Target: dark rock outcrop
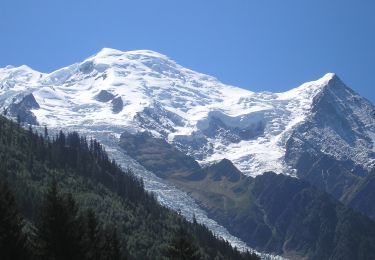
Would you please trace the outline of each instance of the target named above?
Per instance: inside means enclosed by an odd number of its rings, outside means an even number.
[[[102,90],[95,96],[95,100],[102,102],[107,102],[113,99],[114,99],[115,95],[114,95],[108,91],[104,90]]]
[[[8,109],[9,113],[9,115],[16,117],[22,122],[23,122],[34,125],[38,125],[38,123],[36,117],[31,111],[31,109],[39,109],[40,107],[32,93],[25,96],[24,96],[20,102],[11,104]]]
[[[193,180],[194,179],[202,179],[205,175],[198,163],[191,157],[187,156],[162,139],[153,138],[148,132],[139,133],[134,135],[124,132],[120,138],[120,146],[132,157],[138,161],[147,169],[151,171],[161,178],[170,179],[170,178],[187,179]]]
[[[240,180],[241,176],[241,172],[235,167],[231,161],[227,159],[226,159],[221,160],[221,161],[206,168],[205,169],[206,172],[212,173],[212,177],[211,175],[212,180],[216,181],[220,181],[224,178],[232,182],[236,182]]]
[[[112,103],[112,112],[116,114],[117,113],[121,112],[123,109],[124,105],[123,101],[121,97],[117,97],[113,99],[111,103]]]

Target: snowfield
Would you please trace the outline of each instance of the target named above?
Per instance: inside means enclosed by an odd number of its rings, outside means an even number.
[[[224,84],[212,77],[186,69],[164,55],[146,50],[125,52],[106,48],[95,55],[81,62],[47,74],[37,72],[26,66],[0,68],[0,105],[4,110],[13,102],[18,102],[28,93],[32,93],[40,108],[30,110],[36,117],[39,124],[51,127],[74,127],[103,129],[116,128],[133,132],[146,130],[151,131],[154,136],[164,138],[186,153],[195,157],[200,164],[205,165],[227,158],[231,160],[243,173],[254,176],[270,170],[278,173],[293,174],[293,169],[284,164],[285,143],[294,127],[305,119],[309,115],[313,99],[335,74],[328,74],[316,81],[306,83],[299,87],[285,93],[275,93],[265,92],[257,93]],[[102,100],[99,96],[114,98]]]

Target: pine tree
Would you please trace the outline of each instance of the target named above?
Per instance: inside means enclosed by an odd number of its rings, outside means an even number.
[[[46,195],[44,205],[42,206],[40,219],[37,224],[38,229],[37,234],[39,241],[39,248],[41,257],[45,259],[54,259],[58,260],[71,259],[71,260],[84,258],[83,234],[83,227],[82,220],[78,215],[78,209],[71,195],[61,196],[58,192],[56,182],[53,182]]]
[[[193,244],[194,239],[193,238],[189,233],[187,233],[185,229],[180,225],[175,234],[169,246],[168,246],[166,255],[169,259],[180,260],[189,260],[200,259],[199,250],[197,246]]]
[[[22,122],[21,119],[21,118],[19,114],[17,114],[17,122],[18,128]]]
[[[26,259],[30,258],[27,242],[27,238],[23,231],[24,224],[23,219],[19,213],[16,204],[15,199],[13,195],[8,188],[7,184],[0,181],[0,259],[5,260],[11,260]]]
[[[48,139],[48,131],[47,126],[44,126],[44,138],[47,139]]]

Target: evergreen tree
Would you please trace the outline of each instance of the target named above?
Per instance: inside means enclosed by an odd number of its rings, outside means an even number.
[[[47,126],[44,126],[44,138],[47,139],[48,137],[48,131]]]
[[[24,224],[23,219],[19,213],[16,204],[15,199],[13,195],[8,188],[7,184],[0,181],[0,259],[5,260],[11,260],[26,259],[30,258],[27,242],[27,238],[23,231]]]
[[[83,236],[83,229],[82,220],[78,215],[78,209],[71,195],[61,196],[58,192],[56,182],[53,182],[46,195],[44,205],[42,206],[40,218],[37,224],[38,229],[37,234],[39,241],[40,256],[44,259],[54,259],[59,260],[72,259],[83,259],[84,255]]]
[[[22,122],[21,123],[21,118],[19,114],[17,116],[17,125],[20,126],[20,125]]]
[[[189,260],[200,259],[200,255],[197,246],[193,244],[194,238],[180,225],[175,234],[170,244],[167,249],[167,253],[166,255],[169,259],[180,260]]]

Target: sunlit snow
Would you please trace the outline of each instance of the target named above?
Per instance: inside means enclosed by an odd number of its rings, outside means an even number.
[[[309,112],[313,98],[334,74],[328,74],[318,81],[310,82],[290,91],[282,93],[261,92],[257,93],[220,83],[217,79],[182,67],[164,55],[149,50],[124,52],[106,48],[82,62],[69,66],[48,74],[39,73],[25,66],[0,70],[0,95],[5,108],[12,98],[27,91],[32,92],[41,108],[32,111],[40,124],[57,127],[78,126],[110,126],[135,131],[146,130],[135,119],[136,115],[148,107],[158,106],[180,118],[180,125],[170,121],[168,117],[160,119],[160,127],[150,130],[156,137],[163,137],[171,143],[193,139],[204,131],[214,118],[222,121],[226,126],[241,130],[264,125],[264,132],[253,138],[230,143],[219,135],[205,138],[206,144],[194,150],[189,143],[180,143],[179,147],[197,159],[202,165],[207,164],[226,158],[231,160],[243,173],[254,176],[270,170],[279,173],[293,174],[293,170],[288,168],[283,161],[285,150],[285,142],[293,127],[304,119]],[[100,102],[94,98],[102,89],[122,99],[123,109],[118,113],[113,113],[111,102]]]

